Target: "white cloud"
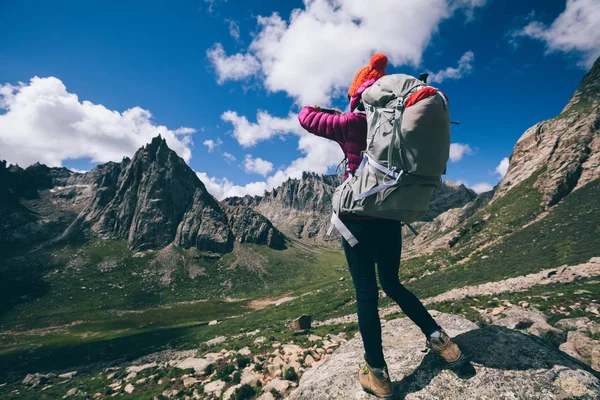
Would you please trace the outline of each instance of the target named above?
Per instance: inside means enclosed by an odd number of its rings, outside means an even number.
[[[84,170],[72,168],[69,169],[69,170],[75,173],[79,173],[81,174],[89,172],[89,170]]]
[[[234,129],[233,135],[237,140],[239,144],[245,147],[250,147],[255,145],[260,141],[268,140],[275,136],[279,136],[291,133],[299,133],[303,132],[296,115],[290,113],[287,118],[274,117],[267,112],[261,110],[257,114],[257,123],[250,123],[245,116],[241,116],[233,111],[226,111],[221,117],[223,121],[231,123]]]
[[[239,40],[240,38],[240,28],[236,21],[232,20],[226,20],[227,23],[228,21],[229,27],[229,32],[232,38],[236,39],[234,40]]]
[[[223,156],[228,163],[230,163],[236,161],[236,157],[233,155],[227,152],[225,152],[224,151]]]
[[[394,66],[407,65],[418,66],[421,62],[423,52],[436,32],[440,23],[462,10],[471,18],[474,10],[484,4],[485,0],[379,0],[376,7],[366,0],[304,0],[304,7],[292,11],[289,20],[284,20],[276,13],[258,17],[258,31],[248,49],[229,57],[218,42],[209,52],[209,57],[215,67],[219,82],[244,79],[256,75],[263,78],[266,89],[271,92],[284,91],[300,104],[329,104],[332,94],[346,91],[358,69],[367,65],[370,56],[376,52],[385,52]]]
[[[478,183],[471,186],[469,187],[478,194],[482,193],[487,192],[493,189],[493,187],[491,184],[487,183],[483,182],[485,183]]]
[[[212,152],[218,147],[222,144],[222,140],[219,138],[218,137],[216,141],[211,139],[205,140],[203,143],[208,149],[209,152]]]
[[[466,180],[460,179],[456,181],[457,186],[458,185],[464,185],[469,188],[476,192],[478,194],[483,193],[489,191],[493,189],[493,185],[490,184],[485,182],[477,183],[473,185],[470,185]]]
[[[121,112],[110,110],[102,105],[80,100],[76,94],[69,93],[63,83],[55,77],[41,78],[35,77],[28,83],[22,83],[18,85],[0,84],[0,108],[5,110],[4,114],[0,114],[0,159],[5,159],[11,163],[27,166],[38,161],[51,166],[61,166],[65,159],[89,158],[94,162],[121,161],[124,156],[132,156],[139,148],[148,143],[159,134],[166,139],[168,145],[186,161],[191,160],[191,149],[192,141],[190,135],[195,130],[183,127],[173,130],[154,123],[150,112],[136,106]]]
[[[273,165],[271,162],[264,160],[260,158],[253,158],[252,155],[246,155],[244,162],[244,168],[247,173],[256,173],[265,176],[269,174],[273,169]]]
[[[473,154],[473,150],[471,148],[468,144],[454,143],[453,142],[450,146],[450,161],[454,162],[458,162],[462,159],[464,155],[468,155]]]
[[[443,70],[441,70],[435,73],[430,73],[429,77],[428,82],[435,83],[440,83],[446,79],[459,79],[471,73],[472,69],[472,63],[474,59],[474,54],[472,51],[468,51],[462,55],[458,62],[458,68],[449,67]]]
[[[331,167],[337,166],[344,157],[338,143],[300,131],[296,134],[300,136],[298,148],[303,156],[293,161],[284,169],[278,170],[263,181],[258,181],[247,184],[243,186],[233,184],[226,178],[217,178],[208,176],[206,173],[198,173],[201,180],[206,184],[207,188],[211,194],[220,200],[228,197],[250,195],[263,195],[265,191],[268,191],[279,186],[285,181],[290,178],[301,178],[303,172],[313,172],[319,174],[326,174]]]
[[[497,174],[502,178],[506,175],[509,165],[509,159],[510,158],[506,157],[501,160],[500,164],[496,167],[495,172]]]
[[[533,21],[521,29],[511,33],[511,42],[520,37],[527,37],[545,42],[547,53],[555,52],[576,53],[580,58],[579,65],[584,68],[590,68],[600,55],[600,2],[596,0],[567,0],[565,10],[548,26],[539,21]]]
[[[213,48],[207,50],[207,55],[216,70],[218,78],[218,83],[221,84],[228,80],[235,81],[243,80],[257,73],[260,69],[260,63],[252,54],[236,54],[232,56],[227,56],[221,44],[217,43]]]

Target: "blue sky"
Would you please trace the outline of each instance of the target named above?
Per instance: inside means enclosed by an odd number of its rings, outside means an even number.
[[[466,182],[479,190],[497,183],[501,177],[495,170],[527,127],[559,114],[600,49],[597,25],[600,21],[600,6],[596,0],[545,1],[475,0],[372,1],[367,8],[361,0],[270,1],[155,1],[53,2],[0,0],[0,158],[25,166],[37,161],[85,171],[100,163],[128,156],[159,132],[199,175],[216,197],[246,193],[257,194],[304,170],[332,173],[341,156],[334,144],[302,133],[294,117],[300,106],[315,102],[346,108],[345,92],[355,72],[364,66],[372,53],[383,50],[390,58],[388,73],[438,73],[436,85],[450,97],[452,118],[462,123],[451,132],[455,150],[467,149],[448,165],[447,179]]]

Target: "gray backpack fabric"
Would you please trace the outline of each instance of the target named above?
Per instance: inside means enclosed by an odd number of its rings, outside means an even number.
[[[385,75],[362,93],[362,101],[367,117],[367,145],[362,164],[355,173],[336,189],[333,198],[332,229],[334,225],[352,246],[358,242],[339,219],[339,215],[350,214],[402,221],[408,223],[416,221],[426,214],[433,192],[441,186],[441,175],[445,173],[446,164],[449,157],[450,139],[450,119],[446,97],[441,93],[428,97],[405,109],[404,104],[409,95],[427,86],[422,80],[403,74]]]

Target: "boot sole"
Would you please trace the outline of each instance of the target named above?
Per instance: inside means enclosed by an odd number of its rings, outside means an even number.
[[[393,393],[389,395],[379,395],[374,392],[371,390],[365,387],[362,387],[365,392],[374,396],[378,398],[385,399],[392,399],[394,398],[394,394]]]
[[[455,367],[460,366],[466,363],[467,361],[467,359],[465,355],[461,352],[459,356],[456,360],[452,361],[450,361],[446,360],[450,367]]]

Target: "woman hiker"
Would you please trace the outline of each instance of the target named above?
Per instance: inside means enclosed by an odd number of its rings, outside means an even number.
[[[401,256],[401,225],[399,221],[347,215],[339,215],[340,218],[359,242],[354,248],[342,237],[342,243],[356,293],[358,321],[365,352],[365,365],[359,370],[359,380],[364,390],[380,398],[391,398],[393,394],[393,386],[390,379],[383,353],[381,325],[378,313],[378,291],[375,268],[376,264],[382,290],[399,305],[404,313],[421,329],[427,339],[428,346],[438,353],[451,365],[461,362],[463,358],[460,349],[438,325],[417,297],[400,283],[398,274]],[[348,91],[351,113],[344,114],[340,111],[322,111],[319,106],[304,107],[299,114],[299,121],[302,127],[311,133],[337,142],[341,147],[347,159],[346,178],[355,172],[362,160],[362,153],[366,148],[367,124],[365,112],[360,100],[362,92],[385,74],[388,61],[384,54],[375,54],[371,59],[369,65],[358,71]]]

